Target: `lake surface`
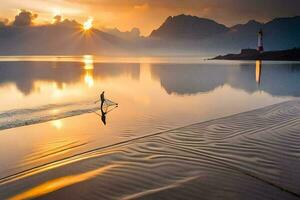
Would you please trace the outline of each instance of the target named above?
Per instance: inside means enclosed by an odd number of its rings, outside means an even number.
[[[91,56],[61,57],[0,57],[0,96],[1,100],[0,109],[0,179],[28,169],[95,149],[111,145],[146,135],[160,132],[196,123],[247,111],[296,98],[300,96],[300,63],[282,62],[247,62],[203,61],[198,58],[183,58],[109,59],[101,59]],[[119,104],[118,108],[113,108],[106,116],[106,126],[99,115],[99,105],[94,103],[103,90],[107,98]]]

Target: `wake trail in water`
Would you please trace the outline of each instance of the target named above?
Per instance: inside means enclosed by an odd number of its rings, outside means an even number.
[[[92,101],[85,101],[83,102],[75,102],[60,104],[50,104],[32,108],[20,109],[11,110],[5,111],[0,112],[0,130],[8,129],[13,128],[45,122],[70,117],[87,113],[91,113],[100,110],[100,106]]]

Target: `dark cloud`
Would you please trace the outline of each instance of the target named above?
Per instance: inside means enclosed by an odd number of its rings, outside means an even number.
[[[62,20],[62,16],[58,15],[57,15],[53,18],[54,20],[54,24],[57,24],[61,22]]]
[[[66,19],[62,21],[58,23],[56,23],[62,26],[69,27],[77,27],[82,25],[75,20],[72,20]]]
[[[36,14],[34,14],[28,11],[24,10],[22,10],[16,17],[15,15],[15,19],[13,23],[14,26],[29,26],[34,22],[32,21],[38,17],[38,15]]]

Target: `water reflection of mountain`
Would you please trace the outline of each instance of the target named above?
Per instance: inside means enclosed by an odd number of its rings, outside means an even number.
[[[248,64],[233,65],[215,64],[195,64],[189,65],[181,64],[175,65],[167,64],[153,65],[152,69],[152,76],[156,79],[160,80],[162,86],[169,94],[173,93],[183,95],[188,95],[203,92],[208,92],[220,86],[227,84],[239,89],[252,93],[256,91],[264,91],[274,96],[291,96],[300,97],[300,64],[262,64],[260,71],[255,68],[259,67],[254,63],[250,63]],[[257,77],[258,74],[261,77]]]
[[[226,74],[231,70],[235,69],[232,67],[228,68],[216,66],[210,66],[193,64],[187,65],[179,64],[173,65],[175,64],[161,64],[159,65],[153,65],[151,69],[152,77],[160,81],[162,86],[164,87],[168,94],[174,93],[179,94],[192,94],[200,92],[207,92],[212,90],[221,85],[223,85],[226,80]]]
[[[92,67],[92,69],[86,67],[87,63],[71,62],[28,62],[0,62],[0,85],[8,83],[15,83],[18,89],[24,94],[30,94],[34,88],[34,81],[44,81],[55,82],[58,86],[58,87],[64,83],[70,84],[79,82],[86,72],[88,70],[92,70],[93,76],[95,78],[100,77],[102,78],[118,76],[125,74],[129,74],[133,79],[139,79],[140,69],[139,64],[101,64],[103,63],[95,64],[91,63],[88,67]]]
[[[181,95],[189,95],[199,93],[209,92],[220,86],[227,84],[235,88],[241,89],[250,93],[258,91],[264,91],[274,96],[291,96],[300,97],[300,64],[262,64],[261,67],[258,63],[238,64],[214,64],[210,63],[206,64],[153,64],[151,67],[151,74],[154,79],[160,81],[161,85],[169,94],[173,93]],[[80,82],[84,79],[88,84],[93,82],[91,79],[114,77],[128,75],[133,79],[139,79],[140,75],[140,64],[119,64],[95,63],[87,58],[84,62],[0,62],[0,86],[9,83],[14,83],[21,92],[26,95],[31,93],[34,89],[34,83],[37,81],[44,81],[55,82],[58,87],[62,87],[63,84],[74,84]]]

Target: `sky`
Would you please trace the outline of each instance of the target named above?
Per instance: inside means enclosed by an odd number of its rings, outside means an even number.
[[[172,16],[180,14],[188,14],[212,19],[224,24],[230,26],[240,23],[245,23],[251,19],[254,19],[263,22],[270,20],[277,17],[286,17],[300,15],[300,0],[1,0],[0,9],[0,20],[8,19],[11,23],[22,8],[38,15],[35,19],[35,24],[41,24],[50,23],[55,15],[60,15],[64,18],[74,19],[81,23],[92,17],[94,20],[94,27],[99,28],[117,28],[122,31],[128,31],[135,27],[141,30],[142,35],[146,35],[150,34],[152,30],[158,28],[168,16]]]

